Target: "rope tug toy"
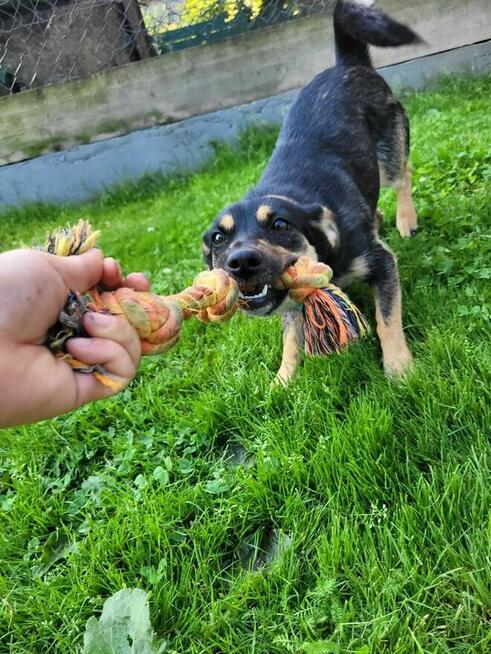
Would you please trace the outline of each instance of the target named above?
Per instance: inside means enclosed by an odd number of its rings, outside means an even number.
[[[364,317],[358,309],[336,285],[330,283],[333,273],[332,269],[327,265],[320,262],[315,262],[307,257],[301,257],[294,265],[286,269],[274,285],[278,288],[289,289],[289,297],[297,303],[303,305],[303,329],[305,345],[305,352],[308,356],[325,355],[338,352],[359,337],[364,335],[368,332],[369,326]]]
[[[234,315],[240,304],[238,285],[224,270],[215,269],[199,273],[191,286],[177,294],[166,297],[122,287],[112,292],[94,288],[81,295],[71,292],[58,321],[48,333],[46,344],[56,356],[64,359],[78,372],[93,373],[100,382],[112,388],[116,386],[100,366],[89,366],[75,359],[65,351],[65,342],[72,337],[85,335],[81,321],[85,312],[90,311],[122,316],[135,328],[141,340],[142,353],[146,355],[165,352],[175,345],[179,339],[182,323],[193,316],[205,323],[225,322]],[[288,290],[289,297],[303,307],[303,326],[305,341],[306,355],[325,355],[337,352],[367,332],[368,326],[363,316],[342,291],[330,282],[333,273],[330,267],[302,256],[294,265],[285,270],[275,284],[276,288]],[[60,256],[68,256],[82,254],[96,245],[100,232],[94,231],[88,222],[81,220],[74,227],[60,228],[48,235],[44,246],[37,249]]]

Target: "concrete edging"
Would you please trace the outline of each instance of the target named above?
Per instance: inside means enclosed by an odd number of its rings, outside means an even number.
[[[176,123],[139,130],[126,135],[76,147],[63,152],[47,154],[30,160],[0,167],[0,208],[38,202],[65,204],[90,200],[114,185],[139,178],[146,173],[158,173],[169,175],[197,170],[213,157],[215,142],[232,144],[236,142],[241,131],[255,124],[279,125],[298,91],[288,91],[275,96],[192,118]],[[383,68],[378,70],[394,89],[410,88],[420,89],[435,81],[441,74],[452,73],[480,74],[491,69],[491,41],[486,41]]]

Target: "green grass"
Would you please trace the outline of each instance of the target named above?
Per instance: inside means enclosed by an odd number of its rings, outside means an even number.
[[[390,384],[381,372],[379,347],[374,334],[338,357],[308,360],[288,391],[269,389],[281,355],[279,319],[264,321],[238,316],[222,327],[187,323],[181,343],[165,356],[147,359],[132,386],[117,397],[43,424],[4,431],[1,435],[0,510],[0,652],[18,653],[78,652],[87,618],[99,614],[105,598],[127,585],[149,591],[153,627],[171,652],[182,654],[483,653],[491,649],[489,531],[490,526],[489,369],[489,269],[490,180],[491,174],[489,104],[491,77],[468,80],[446,80],[432,93],[408,95],[405,100],[412,122],[415,195],[422,231],[412,240],[401,240],[394,227],[394,198],[389,190],[382,195],[383,236],[398,255],[408,341],[417,361],[415,371],[403,384]],[[42,238],[47,228],[85,216],[102,230],[104,251],[120,258],[127,270],[147,270],[158,293],[174,292],[187,285],[201,268],[200,235],[217,211],[256,181],[274,144],[275,133],[256,131],[245,135],[239,151],[219,150],[213,164],[195,176],[172,180],[148,179],[115,192],[90,205],[60,209],[37,207],[2,215],[0,238],[3,249]],[[267,565],[254,564],[255,547],[268,549],[273,534],[283,534],[283,545]],[[353,295],[374,324],[370,291],[362,286]]]

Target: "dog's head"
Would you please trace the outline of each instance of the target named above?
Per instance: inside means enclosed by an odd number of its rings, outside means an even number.
[[[203,238],[203,250],[206,261],[211,268],[222,268],[237,281],[243,302],[243,310],[253,315],[268,315],[278,308],[287,295],[286,291],[274,288],[273,283],[285,269],[295,263],[300,256],[307,255],[317,260],[316,246],[334,247],[338,233],[333,216],[329,210],[319,205],[303,205],[293,200],[278,196],[266,196],[245,200],[231,205],[221,212]]]

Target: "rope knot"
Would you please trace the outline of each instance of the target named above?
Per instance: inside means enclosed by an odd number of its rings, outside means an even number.
[[[165,352],[175,345],[179,338],[183,317],[179,307],[169,299],[146,292],[136,291],[130,288],[123,287],[114,291],[98,293],[97,289],[92,289],[89,293],[91,301],[88,306],[89,310],[123,316],[127,319],[137,332],[141,340],[142,354],[156,354]]]
[[[324,355],[339,351],[367,331],[367,323],[359,311],[342,291],[330,282],[334,272],[328,265],[313,261],[307,257],[301,257],[294,265],[285,270],[275,285],[279,288],[288,289],[289,295],[295,302],[303,305],[303,329],[306,354],[311,355]]]
[[[237,312],[238,304],[239,290],[237,284],[223,269],[215,269],[208,271],[204,271],[197,275],[193,284],[194,288],[204,293],[207,297],[207,301],[203,307],[197,312],[197,317],[201,322],[208,323],[208,322],[215,323],[227,321]]]
[[[305,256],[299,258],[295,264],[286,269],[275,284],[277,288],[288,289],[290,298],[299,304],[303,304],[308,296],[312,294],[316,289],[324,288],[328,286],[333,275],[332,269],[328,265],[318,262],[316,262]]]

